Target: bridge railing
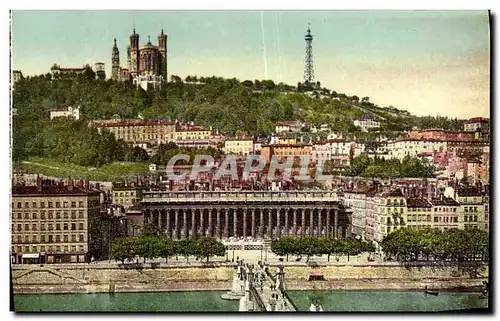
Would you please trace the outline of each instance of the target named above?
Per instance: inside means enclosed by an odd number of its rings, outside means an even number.
[[[297,307],[293,301],[289,296],[286,290],[284,290],[282,291],[283,295],[286,299],[291,305],[294,309],[295,311],[299,311],[298,307]],[[274,284],[276,284],[276,278],[272,275],[268,267],[268,269],[265,269],[266,276],[270,279],[271,279]]]

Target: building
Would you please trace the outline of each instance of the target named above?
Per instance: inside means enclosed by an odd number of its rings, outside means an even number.
[[[297,144],[297,140],[295,137],[286,135],[272,135],[270,139],[270,144]]]
[[[128,69],[126,75],[123,71],[120,65],[119,51],[115,37],[112,52],[112,79],[121,81],[132,80],[134,84],[141,87],[145,90],[150,88],[157,89],[161,88],[162,83],[167,81],[167,35],[164,34],[163,29],[158,37],[158,46],[153,45],[148,35],[148,42],[143,46],[139,47],[139,36],[133,29],[133,33],[130,37],[130,42],[127,51],[127,59]],[[128,75],[128,78],[122,77]]]
[[[11,244],[11,254],[13,263],[54,263],[65,262],[69,263],[86,262],[93,256],[98,256],[100,249],[97,245],[99,236],[98,231],[101,210],[100,191],[90,188],[87,182],[76,185],[71,180],[68,185],[38,179],[36,186],[29,186],[17,185],[12,188]]]
[[[142,188],[138,184],[134,182],[130,183],[126,182],[117,182],[113,183],[111,192],[112,196],[112,202],[114,205],[118,205],[122,206],[126,209],[134,206],[139,204],[141,200],[142,194]]]
[[[226,138],[224,145],[224,149],[223,149],[225,154],[234,154],[239,155],[246,156],[250,155],[254,153],[254,142],[252,138],[228,138],[227,140]]]
[[[489,118],[477,117],[476,118],[472,118],[464,122],[464,131],[470,132],[481,131],[489,131]]]
[[[13,70],[12,73],[12,83],[14,84],[21,80],[23,77],[22,72],[18,70]]]
[[[136,144],[139,143],[164,144],[174,140],[174,135],[176,124],[175,122],[167,121],[129,121],[113,120],[111,121],[99,121],[91,122],[90,125],[98,129],[100,134],[103,130],[107,130],[115,135],[116,139],[121,139],[127,142]]]
[[[331,150],[327,144],[325,143],[317,143],[312,146],[311,155],[311,162],[312,162],[316,164],[323,163],[328,160],[329,162],[331,159]]]
[[[462,217],[463,213],[462,215],[460,204],[452,198],[442,196],[438,199],[434,199],[430,200],[432,206],[431,213],[432,218],[431,223],[431,228],[436,228],[442,231],[446,231],[448,229],[457,228],[461,228],[459,221]]]
[[[367,195],[370,192],[366,189],[354,189],[345,191],[342,199],[343,204],[351,209],[352,213],[352,235],[358,239],[362,240],[366,240],[365,229],[366,231],[366,221],[367,217],[366,212],[366,203]]]
[[[106,79],[105,68],[105,64],[102,62],[97,62],[95,65],[96,80],[97,79],[104,80]]]
[[[174,139],[172,140],[180,147],[205,148],[210,146],[211,131],[202,127],[198,126],[190,125],[190,126],[182,128],[179,126],[177,126],[173,135]]]
[[[413,229],[422,229],[429,228],[433,227],[433,217],[432,205],[427,199],[423,198],[406,198],[406,211],[404,216],[403,214],[403,221],[406,228]],[[396,228],[397,219],[393,222],[394,224],[394,228]]]
[[[76,120],[79,120],[80,118],[80,107],[72,107],[70,106],[66,109],[68,110],[55,111],[51,111],[50,114],[50,118],[51,120],[55,118],[64,117],[72,118]]]
[[[362,131],[368,131],[368,129],[371,129],[380,127],[381,124],[380,121],[378,121],[368,117],[364,117],[366,118],[357,119],[353,121],[354,126],[360,127]]]
[[[87,69],[91,69],[91,66],[87,64],[80,68],[61,68],[59,64],[55,64],[51,67],[50,71],[51,69],[52,76],[61,75],[68,75],[83,74]]]
[[[479,189],[474,187],[459,187],[455,189],[455,199],[460,205],[460,212],[463,213],[463,218],[459,220],[459,229],[482,229],[488,231],[489,221],[486,221],[485,212],[485,205],[483,202],[483,195]]]
[[[277,122],[275,125],[275,133],[279,134],[280,133],[287,133],[292,132],[296,133],[301,131],[302,127],[303,127],[301,122],[297,121],[288,121],[284,122]]]
[[[265,144],[267,145],[262,145],[261,153],[263,161],[267,163],[271,161],[273,155],[277,156],[278,160],[283,160],[289,157],[296,157],[305,156],[310,157],[312,149],[312,145],[308,144],[277,144],[269,145]]]

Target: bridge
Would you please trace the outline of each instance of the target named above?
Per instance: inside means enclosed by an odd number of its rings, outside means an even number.
[[[336,192],[315,190],[269,191],[241,190],[243,191],[144,191],[141,203],[141,209],[144,219],[144,225],[152,225],[174,239],[180,239],[199,236],[212,236],[221,239],[228,239],[232,237],[238,239],[271,239],[283,236],[308,237],[343,238],[350,234],[351,224],[351,214],[340,202]]]
[[[223,299],[234,300],[239,300],[239,312],[294,312],[298,310],[294,303],[286,293],[284,281],[284,266],[278,266],[275,277],[265,268],[259,265],[249,264],[244,265],[241,260],[237,268],[237,272],[233,280],[233,286],[231,291],[221,296]]]

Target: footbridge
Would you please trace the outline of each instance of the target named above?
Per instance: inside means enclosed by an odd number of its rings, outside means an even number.
[[[286,293],[284,281],[284,266],[278,266],[274,275],[268,270],[268,267],[257,264],[244,264],[240,261],[237,268],[237,272],[233,280],[233,286],[231,291],[221,296],[224,299],[235,300],[239,300],[239,311],[246,312],[294,312],[298,310],[294,303]]]

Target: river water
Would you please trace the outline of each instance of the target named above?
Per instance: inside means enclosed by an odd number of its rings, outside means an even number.
[[[81,312],[90,311],[103,312],[107,311],[120,312],[229,312],[238,310],[238,301],[221,300],[220,295],[225,292],[207,291],[193,292],[134,293],[98,294],[31,294],[14,296],[15,307],[16,311],[34,312],[45,311],[76,311]],[[476,308],[486,308],[489,302],[476,293],[441,293],[437,296],[432,296],[419,292],[377,291],[290,291],[289,295],[301,311],[307,311],[312,298],[319,299],[326,311],[439,311]]]

